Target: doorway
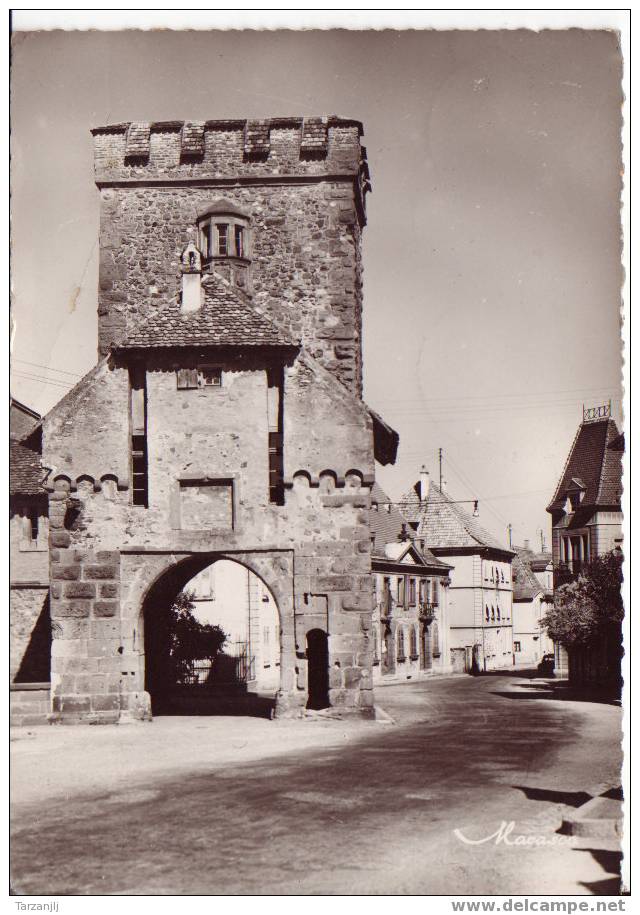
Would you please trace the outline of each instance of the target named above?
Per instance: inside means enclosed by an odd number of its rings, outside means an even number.
[[[319,629],[312,629],[307,634],[306,640],[307,644],[308,699],[307,708],[317,710],[329,707],[329,664],[328,637],[326,631]]]

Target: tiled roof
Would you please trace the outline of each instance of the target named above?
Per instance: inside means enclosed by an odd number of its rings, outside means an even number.
[[[401,500],[404,514],[410,521],[418,524],[417,536],[424,538],[429,549],[448,548],[488,547],[505,552],[510,552],[508,548],[502,544],[487,531],[466,511],[445,492],[440,490],[435,484],[431,482],[426,502],[421,502],[414,486]]]
[[[548,566],[552,564],[552,552],[542,552],[540,553],[534,553],[530,563],[531,567],[533,571],[544,571]]]
[[[183,314],[179,304],[174,301],[151,314],[129,333],[119,347],[125,349],[200,346],[258,346],[271,345],[288,346],[297,345],[296,341],[282,330],[268,317],[260,313],[238,292],[221,278],[216,277],[213,281],[203,282],[204,302],[199,310]]]
[[[10,438],[18,441],[22,441],[26,438],[41,419],[40,414],[26,405],[22,403],[12,396],[10,396]]]
[[[531,600],[539,593],[544,590],[534,573],[531,565],[534,559],[535,555],[531,550],[523,548],[514,547],[515,555],[512,564],[513,592],[514,600]]]
[[[19,442],[12,440],[10,444],[10,495],[28,495],[43,494],[44,490],[39,484],[44,475],[39,454]]]
[[[390,559],[386,547],[390,544],[399,544],[403,534],[403,527],[411,533],[407,520],[382,489],[377,482],[372,486],[371,499],[372,503],[378,506],[370,511],[370,532],[374,536],[373,551],[374,558],[385,559]],[[440,568],[444,571],[451,567],[442,562],[433,555],[428,548],[420,548],[414,541],[413,546],[422,557],[427,565]]]
[[[619,505],[622,487],[622,455],[624,451],[624,438],[618,431],[616,424],[611,418],[581,424],[575,438],[563,473],[547,511],[551,511],[564,507],[567,492],[574,480],[578,480],[584,485],[585,491],[581,504],[582,508]]]

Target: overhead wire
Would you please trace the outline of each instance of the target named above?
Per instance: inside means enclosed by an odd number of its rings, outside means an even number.
[[[11,361],[36,368],[43,369],[46,371],[71,376],[79,379],[83,375],[77,373],[59,369],[52,366],[42,365],[44,364],[35,363],[13,357]]]
[[[32,381],[36,381],[43,384],[55,386],[66,389],[73,387],[75,382],[71,380],[67,382],[44,378],[43,376],[33,374],[16,370],[11,373],[12,374],[12,375],[19,378]]]

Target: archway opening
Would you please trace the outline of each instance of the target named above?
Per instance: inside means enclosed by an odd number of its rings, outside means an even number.
[[[270,717],[275,705],[275,697],[280,685],[280,618],[275,598],[263,580],[244,564],[224,558],[206,562],[189,559],[165,573],[152,587],[145,598],[142,611],[145,655],[145,689],[150,694],[153,715],[254,715]]]
[[[329,662],[328,639],[327,633],[320,629],[313,629],[307,632],[306,641],[308,688],[308,697],[307,708],[318,710],[329,707]]]

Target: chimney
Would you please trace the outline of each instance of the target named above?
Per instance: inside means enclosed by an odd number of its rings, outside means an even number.
[[[420,472],[419,493],[420,501],[425,502],[428,497],[430,485],[430,479],[428,471],[426,469],[425,465],[423,465]]]
[[[524,542],[524,548],[525,550],[529,550],[530,548],[530,543],[529,539],[525,539]]]
[[[202,271],[200,251],[191,240],[182,253],[181,258],[181,272],[182,276],[181,297],[181,314],[193,313],[202,307],[202,298],[201,275]]]

